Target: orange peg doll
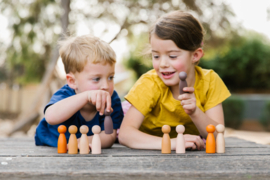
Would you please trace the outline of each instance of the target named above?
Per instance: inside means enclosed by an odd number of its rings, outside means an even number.
[[[164,134],[162,140],[162,148],[161,150],[163,154],[170,154],[171,152],[171,142],[169,134],[171,130],[171,127],[169,125],[165,125],[162,127],[162,131]]]
[[[76,134],[78,129],[75,125],[71,125],[68,130],[69,130],[70,135],[68,145],[68,154],[77,154],[78,152],[78,147],[77,138],[75,134]]]
[[[66,153],[67,151],[67,142],[66,138],[65,133],[67,130],[66,126],[62,125],[61,124],[58,128],[58,132],[60,133],[58,140],[58,147],[57,145],[58,149],[58,153]]]
[[[215,132],[215,126],[211,124],[207,126],[206,129],[206,130],[208,133],[206,141],[206,153],[215,153],[216,151],[216,145],[215,138],[213,133]]]

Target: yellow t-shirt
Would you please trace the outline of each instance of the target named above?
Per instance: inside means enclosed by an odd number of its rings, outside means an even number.
[[[129,92],[124,98],[131,103],[134,107],[144,115],[144,119],[142,124],[140,130],[145,133],[162,137],[163,135],[161,129],[163,125],[169,125],[171,129],[170,137],[173,138],[177,136],[177,132],[175,131],[175,127],[180,124],[185,125],[185,134],[190,134],[199,135],[199,132],[189,116],[185,112],[179,101],[174,98],[168,86],[166,86],[163,82],[158,76],[154,69],[149,71],[145,74],[141,76]],[[195,89],[196,105],[204,112],[212,108],[221,103],[230,96],[230,93],[220,77],[212,70],[207,70],[200,67],[196,65],[195,70],[196,78],[194,87]]]

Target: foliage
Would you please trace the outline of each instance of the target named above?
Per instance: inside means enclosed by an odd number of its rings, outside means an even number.
[[[119,32],[114,39],[122,35],[124,30],[128,32],[127,36],[128,38],[138,34],[138,27],[142,27],[147,31],[149,25],[153,23],[156,19],[165,13],[174,10],[179,10],[188,11],[200,18],[206,29],[208,37],[212,37],[210,42],[206,37],[206,41],[210,46],[214,39],[225,39],[217,36],[216,32],[228,34],[232,32],[228,18],[234,16],[227,4],[220,1],[212,0],[203,1],[195,0],[178,0],[172,1],[160,0],[162,1],[154,0],[149,1],[145,0],[123,0],[115,1],[99,0],[93,1],[82,0],[78,1],[72,1],[70,6],[71,10],[69,15],[70,19],[69,30],[70,34],[76,34],[76,31],[85,30],[92,34],[102,38],[111,33],[112,26],[119,27]],[[6,53],[5,63],[2,64],[6,70],[6,75],[1,78],[6,78],[11,82],[24,83],[40,81],[44,73],[46,65],[50,59],[52,48],[56,43],[56,38],[60,32],[60,14],[63,12],[60,4],[61,0],[34,0],[30,1],[12,0],[2,0],[0,4],[0,13],[9,19],[9,30],[12,31],[11,43],[8,48],[1,48],[2,53]],[[104,28],[100,28],[97,24],[103,24]],[[86,24],[82,29],[81,24]],[[207,10],[207,15],[203,12]],[[96,30],[97,26],[100,29]],[[5,51],[2,49],[8,49]]]
[[[45,71],[46,64],[50,58],[51,49],[55,41],[56,34],[54,33],[56,28],[60,26],[57,21],[53,21],[59,17],[59,9],[57,3],[52,0],[36,0],[23,3],[19,0],[8,1],[6,0],[2,2],[0,7],[2,14],[9,18],[10,20],[9,28],[12,33],[12,39],[10,44],[5,53],[7,54],[5,61],[6,76],[10,85],[14,82],[20,83],[35,82],[40,81]]]
[[[243,119],[244,111],[245,107],[244,100],[240,98],[231,96],[231,97],[227,99],[222,103],[224,112],[225,121],[225,125],[226,127],[230,127],[235,129],[239,128],[242,123]]]
[[[263,110],[262,114],[259,120],[260,120],[260,122],[263,126],[265,129],[266,130],[268,130],[269,132],[270,128],[269,125],[270,127],[270,101],[266,101],[265,106]]]
[[[223,80],[230,90],[235,91],[235,90],[252,89],[261,89],[270,88],[270,83],[269,79],[270,75],[270,45],[265,43],[265,39],[258,37],[252,37],[254,38],[246,37],[247,38],[241,37],[243,38],[238,38],[238,43],[232,42],[228,46],[224,48],[225,50],[219,52],[213,57],[209,59],[205,58],[200,62],[200,66],[207,69],[214,69],[219,75]]]

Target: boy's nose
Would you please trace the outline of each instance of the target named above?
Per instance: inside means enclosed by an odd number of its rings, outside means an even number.
[[[104,81],[101,86],[101,90],[108,90],[109,89],[109,85],[107,81]]]

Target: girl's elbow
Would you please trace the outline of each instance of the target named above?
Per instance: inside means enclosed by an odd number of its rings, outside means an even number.
[[[118,140],[120,144],[125,146],[129,147],[128,140],[127,141],[127,136],[126,136],[124,131],[123,133],[123,129],[121,132],[121,128],[118,135]]]

